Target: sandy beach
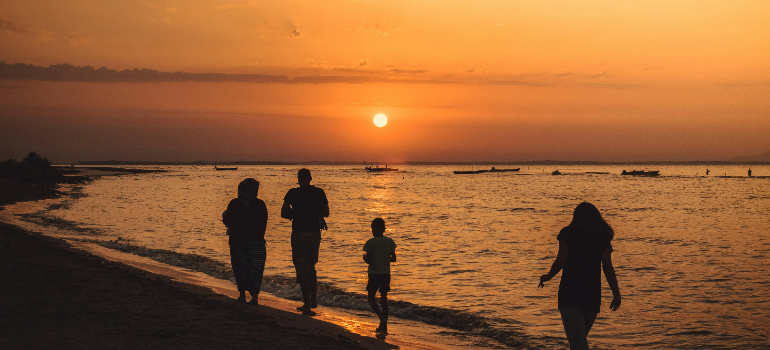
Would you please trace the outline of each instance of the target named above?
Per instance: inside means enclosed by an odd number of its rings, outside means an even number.
[[[326,349],[362,349],[360,336],[350,334],[338,326],[262,305],[255,307],[241,303],[205,288],[175,281],[171,278],[121,264],[75,249],[64,241],[29,233],[9,225],[0,224],[0,236],[5,247],[0,252],[0,276],[2,280],[0,306],[0,347],[5,349],[42,348],[241,348],[247,347],[281,349],[309,348]]]

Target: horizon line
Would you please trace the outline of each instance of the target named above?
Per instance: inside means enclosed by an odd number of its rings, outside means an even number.
[[[649,160],[643,161],[582,161],[548,160],[512,161],[405,161],[383,162],[343,161],[293,161],[289,162],[273,161],[184,161],[145,161],[98,160],[94,161],[76,161],[70,165],[207,165],[211,166],[220,165],[355,165],[368,166],[373,165],[377,166],[390,165],[488,165],[492,166],[501,165],[770,165],[770,160],[759,161],[743,160],[716,160],[676,161]],[[61,166],[65,166],[68,164],[55,164]]]

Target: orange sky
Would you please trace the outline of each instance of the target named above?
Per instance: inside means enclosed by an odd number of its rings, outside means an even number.
[[[21,62],[44,66],[62,63],[119,69],[146,68],[168,71],[276,74],[290,76],[358,76],[364,83],[268,84],[244,83],[95,83],[0,80],[0,157],[19,157],[32,149],[64,162],[92,159],[213,160],[422,160],[445,161],[561,159],[566,160],[716,160],[770,152],[770,26],[768,1],[358,1],[73,1],[0,1],[0,60],[11,63]],[[370,120],[376,113],[387,113],[391,123],[380,130]]]

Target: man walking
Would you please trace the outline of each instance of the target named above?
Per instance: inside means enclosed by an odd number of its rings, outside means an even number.
[[[304,168],[298,171],[298,179],[299,187],[290,189],[285,196],[281,212],[281,217],[292,221],[292,233],[291,237],[292,257],[295,268],[298,282],[302,292],[304,304],[296,309],[307,315],[316,315],[311,309],[317,307],[316,297],[317,291],[317,278],[315,266],[318,261],[321,233],[321,229],[327,229],[323,218],[329,216],[329,209],[327,197],[323,189],[310,185],[312,178],[309,170]]]

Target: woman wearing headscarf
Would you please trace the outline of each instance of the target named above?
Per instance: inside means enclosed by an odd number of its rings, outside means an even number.
[[[238,197],[231,200],[226,210],[223,214],[223,221],[228,230],[231,259],[231,263],[240,295],[238,301],[246,302],[245,292],[248,291],[251,296],[250,304],[258,304],[258,295],[260,291],[266,257],[265,236],[268,215],[265,203],[257,197],[259,182],[252,178],[247,178],[238,185]]]
[[[588,349],[587,336],[600,310],[601,298],[601,271],[603,271],[613,295],[609,308],[613,311],[617,310],[621,303],[621,297],[611,257],[612,249],[611,241],[614,237],[614,231],[604,219],[597,208],[588,202],[582,202],[574,209],[572,222],[558,233],[559,248],[557,256],[549,272],[541,276],[539,286],[544,288],[544,283],[552,279],[559,271],[563,270],[558,293],[558,307],[571,350]]]

